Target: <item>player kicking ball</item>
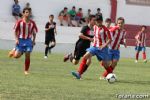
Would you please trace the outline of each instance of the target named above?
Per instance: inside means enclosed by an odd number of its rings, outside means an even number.
[[[143,61],[146,63],[147,62],[146,57],[146,31],[145,33],[146,29],[146,26],[143,25],[141,28],[141,31],[139,32],[138,33],[135,37],[136,41],[136,48],[135,46],[136,54],[136,58],[135,63],[137,63],[138,62],[139,54],[142,50],[143,52],[142,56],[143,54]]]
[[[35,23],[35,22],[30,19],[30,10],[28,8],[24,8],[23,11],[23,18],[21,19],[17,22],[16,22],[14,30],[15,30],[15,42],[16,46],[15,49],[12,50],[9,54],[10,57],[16,58],[16,59],[21,57],[23,54],[24,52],[25,54],[25,61],[24,68],[25,66],[24,73],[25,75],[29,74],[30,61],[30,55],[32,51],[33,47],[35,44],[36,34],[38,30],[37,31],[37,27]]]
[[[64,58],[64,62],[65,62],[70,59],[70,60],[74,65],[78,64],[81,57],[84,57],[82,56],[86,53],[86,49],[90,47],[90,43],[93,42],[94,39],[93,38],[94,36],[93,27],[95,24],[95,15],[90,15],[88,21],[89,19],[89,24],[85,26],[84,25],[79,36],[79,40],[77,41],[75,47],[74,54],[73,56],[71,52],[71,54],[67,54]],[[87,61],[86,66],[88,67],[90,65],[91,61],[90,57]]]
[[[89,49],[88,47],[86,54],[83,57],[77,72],[73,71],[72,70],[72,74],[75,78],[80,79],[83,73],[87,70],[86,66],[87,60],[93,56],[96,56],[99,62],[103,60],[103,64],[105,69],[110,73],[112,73],[112,69],[109,67],[110,61],[108,51],[108,46],[109,44],[112,40],[109,30],[102,24],[103,22],[103,20],[101,16],[97,16],[96,21],[96,25],[94,25],[94,40],[92,45]]]
[[[117,20],[117,25],[110,29],[110,32],[113,39],[110,44],[109,47],[109,54],[112,62],[111,63],[110,67],[113,71],[117,65],[118,62],[120,58],[120,52],[119,47],[120,49],[120,44],[122,44],[126,47],[127,47],[125,41],[124,41],[126,34],[126,30],[125,32],[124,27],[125,21],[123,17],[119,17]],[[106,77],[109,73],[107,70],[103,73],[102,77],[99,78],[101,79],[105,79]]]

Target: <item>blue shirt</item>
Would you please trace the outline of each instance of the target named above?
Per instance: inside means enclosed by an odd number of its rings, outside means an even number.
[[[20,13],[20,9],[21,9],[20,5],[16,4],[14,4],[12,8],[12,12],[18,14]]]

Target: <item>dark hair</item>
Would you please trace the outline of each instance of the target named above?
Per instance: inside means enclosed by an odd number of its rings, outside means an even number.
[[[23,11],[24,14],[27,9],[30,13],[30,8],[24,8]]]
[[[69,9],[66,7],[64,7],[64,10]]]
[[[79,11],[83,10],[81,9],[83,8],[79,8]]]
[[[111,19],[110,18],[106,18],[105,22],[111,22]]]
[[[90,15],[88,18],[89,21],[93,20],[91,19],[96,17],[94,16],[96,15]]]
[[[118,23],[118,20],[122,20],[125,24],[125,19],[123,17],[119,17],[117,20]]]
[[[103,17],[101,15],[97,15],[96,17],[96,21],[103,21]]]
[[[75,6],[71,7],[75,9]]]
[[[91,9],[88,9],[88,11],[91,11]]]
[[[141,27],[142,29],[144,27],[146,30],[147,26],[143,25],[142,25]]]
[[[97,7],[97,11],[100,11],[102,9],[98,8]]]
[[[54,15],[52,14],[50,15],[48,16],[50,17],[54,17]]]

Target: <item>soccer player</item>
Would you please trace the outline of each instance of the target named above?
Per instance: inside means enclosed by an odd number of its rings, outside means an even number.
[[[83,57],[77,72],[72,71],[72,75],[78,79],[80,79],[82,75],[87,69],[86,65],[87,61],[87,59],[91,58],[91,57],[96,55],[98,60],[101,61],[103,60],[104,68],[110,73],[112,73],[112,69],[109,66],[110,61],[109,63],[108,47],[109,43],[112,41],[110,33],[108,29],[103,25],[102,26],[103,20],[102,16],[97,16],[96,21],[96,25],[94,27],[94,40],[93,45],[89,48],[88,48],[86,53]]]
[[[48,50],[50,54],[51,53],[51,49],[55,47],[56,43],[55,36],[57,34],[56,29],[56,23],[52,20],[54,19],[54,15],[50,15],[49,18],[49,22],[46,23],[45,28],[45,46],[46,44],[45,50],[45,54],[44,58],[48,58]]]
[[[85,26],[84,25],[79,36],[78,42],[77,40],[75,47],[74,53],[73,57],[71,52],[71,54],[67,54],[64,58],[64,62],[66,62],[69,58],[70,60],[74,65],[78,64],[81,57],[86,53],[86,49],[90,47],[90,43],[93,42],[94,39],[93,38],[94,36],[93,27],[95,24],[95,15],[90,15],[89,18],[89,24]],[[91,59],[88,59],[86,66],[89,66],[91,61]]]
[[[105,26],[109,29],[113,28],[111,27],[111,23],[112,23],[110,18],[106,18],[105,22]]]
[[[139,31],[135,37],[136,41],[136,48],[135,46],[136,54],[136,58],[135,63],[137,63],[138,62],[139,54],[142,50],[143,52],[143,61],[146,63],[147,62],[146,57],[146,31],[145,33],[146,29],[146,26],[142,25],[144,26],[141,26],[141,31]]]
[[[114,69],[117,65],[118,62],[120,58],[120,52],[119,47],[120,49],[120,44],[123,44],[126,48],[126,44],[124,40],[125,39],[126,31],[125,32],[124,27],[125,21],[123,17],[119,17],[117,20],[117,25],[111,28],[110,27],[110,32],[113,39],[109,46],[109,53],[112,63],[111,61],[110,69],[111,67],[113,71]],[[109,72],[107,72],[107,70],[103,73],[102,77],[99,78],[103,79],[107,76]]]
[[[23,18],[21,19],[17,22],[16,23],[14,28],[15,32],[15,43],[16,45],[15,50],[11,51],[12,53],[13,51],[13,55],[11,55],[15,58],[20,58],[23,54],[24,52],[25,54],[25,65],[24,63],[25,68],[24,73],[25,75],[29,74],[28,71],[29,71],[30,63],[30,55],[32,51],[33,47],[35,44],[36,34],[38,30],[36,25],[34,21],[30,19],[30,10],[28,8],[24,8],[23,11]]]

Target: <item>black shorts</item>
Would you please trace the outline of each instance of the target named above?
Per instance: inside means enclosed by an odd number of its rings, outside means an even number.
[[[88,46],[83,44],[79,42],[77,42],[75,46],[74,57],[75,60],[80,60],[81,56],[82,58],[86,52],[86,49],[90,47],[90,45]]]
[[[55,37],[56,36],[46,36],[45,39],[45,44],[48,45],[49,45],[50,42],[56,42]]]
[[[13,17],[14,16],[22,17],[22,14],[21,13],[17,14],[16,13],[12,13]]]

